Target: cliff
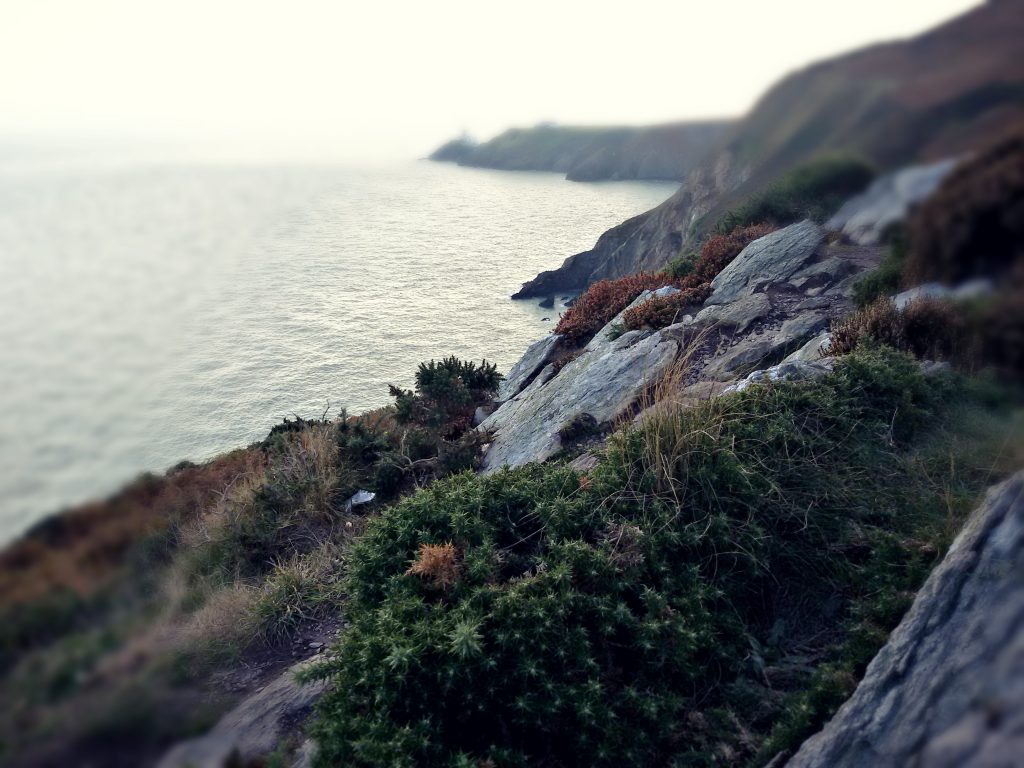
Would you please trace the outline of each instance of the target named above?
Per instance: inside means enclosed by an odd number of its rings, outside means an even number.
[[[776,180],[801,163],[824,154],[845,153],[861,156],[883,171],[911,163],[937,160],[969,151],[1002,134],[1007,127],[1024,120],[1024,57],[1020,56],[1020,40],[1024,38],[1024,2],[1003,0],[986,4],[942,26],[913,39],[875,46],[820,63],[788,76],[766,94],[686,178],[679,190],[662,205],[604,233],[592,249],[570,257],[557,269],[545,272],[525,284],[514,298],[548,295],[557,291],[580,290],[593,281],[663,267],[733,204]]]
[[[697,166],[706,154],[725,134],[732,124],[724,120],[685,122],[646,127],[580,127],[543,124],[527,129],[510,129],[484,143],[476,144],[463,137],[446,143],[429,156],[431,160],[455,162],[464,166],[509,170],[551,171],[565,174],[569,180],[580,181],[647,179],[681,181]]]

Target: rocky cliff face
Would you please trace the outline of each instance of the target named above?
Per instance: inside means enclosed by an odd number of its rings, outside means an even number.
[[[595,128],[549,125],[541,125],[527,129],[511,129],[482,144],[475,144],[460,138],[445,144],[429,156],[433,160],[455,162],[464,166],[511,170],[553,171],[566,174],[568,180],[581,181],[644,179],[681,181],[699,164],[710,149],[725,136],[732,123],[724,120],[685,122],[646,127],[617,127]]]
[[[787,764],[788,768],[840,768],[869,765],[884,768],[913,765],[928,768],[1019,765],[1024,750],[1024,475],[1020,473],[991,491],[984,503],[972,516],[946,556],[921,589],[912,607],[868,669],[859,687],[824,730],[807,741]]]
[[[579,290],[597,280],[662,267],[707,224],[736,202],[802,162],[824,153],[847,152],[862,156],[884,169],[954,156],[984,144],[1024,118],[1024,56],[1020,56],[1020,40],[1024,38],[1024,1],[1003,0],[986,4],[922,36],[890,44],[876,46],[819,64],[791,75],[769,91],[686,179],[678,192],[660,206],[605,233],[592,249],[568,258],[559,269],[539,274],[515,295],[520,299],[564,290]]]
[[[701,310],[660,331],[639,330],[618,334],[625,311],[608,323],[572,361],[557,369],[553,361],[558,336],[550,336],[532,345],[514,369],[504,387],[499,407],[478,427],[492,436],[484,458],[484,472],[545,460],[574,446],[578,425],[585,424],[597,431],[608,428],[641,404],[645,390],[671,370],[684,349],[686,353],[687,396],[701,397],[729,386],[741,387],[764,378],[820,376],[828,368],[819,364],[820,350],[829,340],[819,337],[831,320],[844,316],[852,307],[850,295],[856,277],[879,262],[881,249],[826,244],[826,230],[806,220],[770,234],[749,244],[712,282],[713,292]],[[657,293],[677,291],[667,287],[640,295],[630,307],[651,299]],[[785,368],[771,367],[793,354]]]

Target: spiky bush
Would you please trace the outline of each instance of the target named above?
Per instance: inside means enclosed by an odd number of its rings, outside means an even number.
[[[612,280],[602,280],[591,285],[562,316],[553,331],[564,336],[569,345],[583,345],[625,308],[645,290],[654,290],[674,282],[664,274],[639,273]]]
[[[755,633],[772,624],[776,601],[795,590],[810,605],[854,582],[874,539],[909,530],[920,521],[900,502],[908,484],[890,453],[933,420],[944,390],[924,380],[913,362],[895,351],[851,354],[823,384],[758,387],[693,408],[671,408],[612,439],[607,458],[583,479],[564,465],[535,465],[482,478],[466,473],[441,482],[383,512],[353,551],[346,589],[350,627],[319,674],[333,680],[333,690],[322,699],[312,731],[320,746],[318,765],[467,766],[710,765],[720,761],[708,722],[727,721],[737,742],[735,715],[716,715],[728,696],[722,682],[744,677]]]

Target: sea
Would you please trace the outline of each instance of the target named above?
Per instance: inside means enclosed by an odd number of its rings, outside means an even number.
[[[506,372],[531,342],[550,332],[565,304],[560,294],[553,309],[509,298],[523,282],[593,244],[604,230],[667,199],[676,185],[657,182],[575,183],[551,173],[489,171],[421,161],[370,165],[131,162],[13,162],[0,155],[0,545],[52,512],[111,493],[142,472],[161,472],[182,460],[199,461],[260,439],[284,417],[360,412],[389,403],[388,384],[411,386],[417,363],[450,355],[493,362]]]

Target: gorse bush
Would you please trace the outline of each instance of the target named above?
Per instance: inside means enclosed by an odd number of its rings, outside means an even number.
[[[662,297],[656,297],[628,311],[624,317],[624,328],[630,331],[645,327],[656,329],[678,322],[685,310],[701,304],[711,295],[711,281],[748,245],[755,240],[768,234],[777,228],[767,223],[737,228],[727,234],[712,235],[704,244],[699,255],[695,258],[689,271],[673,283],[680,288],[680,293]]]
[[[740,227],[760,222],[770,222],[780,227],[807,218],[822,222],[833,213],[849,198],[865,189],[875,176],[875,171],[869,164],[857,158],[845,156],[831,156],[812,161],[798,167],[764,190],[750,197],[747,201],[723,214],[715,225],[716,232],[726,233]]]
[[[554,329],[555,333],[563,335],[570,345],[583,345],[645,290],[653,290],[672,283],[664,274],[639,273],[612,280],[604,280],[593,283],[562,316]]]
[[[875,541],[907,536],[921,520],[907,511],[906,495],[921,499],[892,453],[933,422],[948,392],[925,380],[913,361],[894,351],[852,353],[823,383],[757,387],[692,408],[669,408],[612,438],[606,458],[584,478],[561,464],[534,465],[485,477],[465,473],[435,484],[380,514],[352,552],[345,587],[350,625],[318,675],[331,678],[334,687],[321,701],[312,731],[319,744],[318,765],[496,765],[709,765],[721,762],[714,722],[723,722],[735,743],[740,712],[725,711],[727,681],[747,678],[753,637],[764,638],[789,594],[801,605],[819,605],[837,592],[850,599]],[[733,763],[754,754],[750,745],[733,754]]]

